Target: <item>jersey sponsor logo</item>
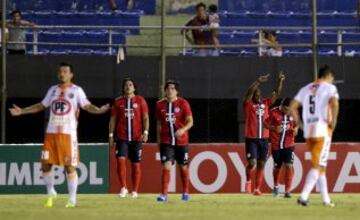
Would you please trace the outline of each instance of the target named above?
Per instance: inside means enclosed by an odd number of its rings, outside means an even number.
[[[126,118],[132,118],[130,119],[134,118],[134,111],[131,107],[130,109],[126,108],[124,114]]]
[[[51,109],[54,114],[57,115],[64,115],[68,114],[71,110],[71,104],[68,100],[61,98],[54,100],[51,105]]]
[[[166,122],[168,122],[174,124],[175,124],[176,120],[176,118],[175,114],[170,112],[171,113],[166,113],[166,120],[165,118]]]

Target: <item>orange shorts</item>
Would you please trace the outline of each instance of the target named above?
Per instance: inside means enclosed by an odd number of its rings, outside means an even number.
[[[77,166],[79,163],[79,152],[77,142],[75,138],[75,140],[68,134],[45,134],[44,144],[41,156],[41,162],[47,164],[51,164],[65,166]]]
[[[331,143],[331,137],[317,137],[315,138],[310,138],[306,139],[306,143],[311,154],[311,160],[312,164],[314,167],[321,166],[326,167],[329,156]]]

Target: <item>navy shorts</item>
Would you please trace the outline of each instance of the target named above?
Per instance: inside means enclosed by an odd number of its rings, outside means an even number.
[[[283,163],[288,164],[293,164],[294,160],[294,147],[289,147],[291,148],[285,148],[278,150],[274,150],[272,151],[272,155],[274,162],[274,167],[278,169],[280,169]]]
[[[188,153],[188,149],[190,148],[186,145],[187,146],[174,146],[167,144],[160,144],[160,154],[161,162],[164,163],[170,160],[173,165],[175,160],[179,165],[188,165],[189,158]]]
[[[247,138],[245,141],[246,154],[247,160],[255,159],[258,160],[262,161],[266,161],[268,156],[269,146],[268,139],[251,139]]]
[[[132,142],[119,140],[119,141],[116,142],[116,155],[119,159],[119,157],[124,157],[129,158],[129,159],[132,163],[136,163],[141,161],[142,155],[142,142]]]

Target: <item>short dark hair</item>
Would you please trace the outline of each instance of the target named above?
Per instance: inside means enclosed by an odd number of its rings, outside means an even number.
[[[127,78],[125,78],[122,82],[122,92],[124,95],[124,88],[126,84],[126,82],[131,81],[133,84],[135,91],[134,93],[137,94],[136,92],[137,88],[135,81],[129,77]]]
[[[272,36],[277,37],[277,35],[275,31],[271,31],[267,30],[265,31],[264,32],[264,37],[267,38],[271,35],[274,35]]]
[[[198,3],[195,7],[196,10],[197,12],[200,7],[204,7],[206,10],[206,5],[203,3],[202,2]]]
[[[292,100],[292,98],[291,97],[287,97],[283,99],[282,98],[280,105],[281,106],[290,106],[290,104]]]
[[[215,13],[216,13],[218,9],[217,5],[213,4],[208,7],[210,12]]]
[[[325,65],[321,67],[320,68],[318,72],[318,78],[322,78],[326,77],[330,75],[334,75],[334,73],[332,69],[329,67],[331,66]]]
[[[74,71],[73,65],[68,62],[62,61],[64,62],[60,62],[58,65],[59,70],[61,67],[69,67],[71,72],[73,73]]]
[[[19,14],[21,15],[21,11],[17,9],[13,10],[10,14],[12,16],[13,16],[18,13]]]
[[[179,82],[178,82],[174,80],[170,80],[166,81],[166,82],[164,86],[164,90],[166,90],[167,89],[169,85],[174,85],[176,90],[179,91],[179,84],[180,86]]]

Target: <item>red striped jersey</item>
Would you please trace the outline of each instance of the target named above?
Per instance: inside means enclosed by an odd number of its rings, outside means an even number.
[[[143,130],[143,117],[148,113],[148,109],[147,104],[145,100],[142,96],[135,96],[131,98],[126,98],[124,95],[115,99],[112,110],[112,116],[116,116],[117,120],[116,121],[116,136],[117,140],[132,141],[141,141]]]
[[[262,100],[260,103],[256,103],[251,100],[249,101],[245,101],[243,105],[245,116],[245,138],[258,139],[265,139],[269,138],[269,130],[265,128],[263,124],[269,113],[269,109],[271,105],[271,98],[270,98]]]
[[[168,102],[165,98],[157,102],[156,111],[156,116],[157,120],[161,122],[160,138],[160,142],[164,144],[169,144],[174,146],[177,145],[181,146],[182,145],[187,145],[189,141],[189,135],[187,130],[182,137],[176,137],[175,134],[178,129],[184,127],[186,123],[186,119],[188,116],[192,116],[191,108],[188,102],[183,98],[178,97],[174,102]]]
[[[296,124],[293,117],[283,113],[280,109],[279,107],[272,109],[269,114],[269,116],[264,123],[270,126],[276,126],[274,127],[280,126],[284,129],[283,130],[280,134],[274,131],[270,131],[270,138],[271,146],[272,150],[277,150],[292,147],[294,146],[295,142],[294,130],[296,126]]]

